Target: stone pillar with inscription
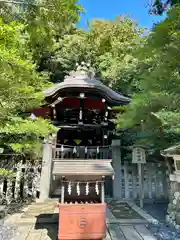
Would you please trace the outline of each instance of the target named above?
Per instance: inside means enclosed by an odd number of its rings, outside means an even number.
[[[121,140],[119,139],[114,139],[116,140],[112,140],[112,165],[115,173],[113,183],[113,198],[117,199],[121,199],[122,197],[122,185],[121,162]]]
[[[39,201],[43,202],[44,201],[48,199],[49,197],[51,182],[51,175],[52,157],[52,149],[53,151],[52,144],[52,140],[46,140],[44,143],[44,148],[43,152],[42,165],[41,175],[40,182],[40,194]]]

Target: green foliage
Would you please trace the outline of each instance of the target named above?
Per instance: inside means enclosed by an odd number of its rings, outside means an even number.
[[[168,14],[168,18],[159,24],[155,26],[145,43],[135,56],[138,58],[140,70],[138,78],[140,92],[133,95],[132,102],[123,114],[118,116],[117,123],[118,128],[128,128],[140,124],[141,120],[145,120],[145,127],[147,131],[151,133],[151,138],[153,142],[161,146],[165,146],[173,142],[176,142],[180,132],[180,113],[179,115],[180,107],[180,76],[179,72],[180,52],[180,32],[179,27],[180,11],[180,7],[178,6],[172,9]]]
[[[69,71],[74,69],[76,63],[81,61],[90,62],[96,72],[98,77],[107,84],[115,89],[128,94],[133,90],[138,89],[138,84],[133,81],[134,75],[138,75],[139,72],[137,68],[137,59],[133,56],[133,52],[144,40],[142,37],[143,30],[133,21],[127,17],[120,17],[113,21],[103,20],[95,20],[89,24],[89,28],[87,32],[79,29],[73,31],[72,34],[65,35],[57,44],[57,49],[50,60],[46,64],[48,70],[52,73],[51,78],[53,82],[62,81],[63,78]]]
[[[8,170],[1,168],[0,169],[0,179],[2,176],[7,179],[8,178],[13,178],[15,175],[13,171]]]
[[[51,1],[47,0],[43,0],[36,6],[29,8],[26,14],[25,19],[26,28],[29,34],[30,38],[29,44],[37,61],[46,53],[50,53],[56,48],[56,44],[59,39],[65,34],[73,29],[73,24],[79,21],[80,13],[84,9],[79,5],[77,0],[53,0]]]
[[[46,71],[46,63],[49,62],[49,58],[54,54],[54,51],[58,48],[57,43],[64,35],[72,32],[80,18],[80,14],[83,10],[82,6],[79,5],[77,0],[40,0],[42,1],[30,0],[25,1],[23,0],[19,0],[17,4],[11,2],[9,3],[0,3],[1,15],[5,23],[10,23],[15,20],[17,22],[24,24],[25,29],[26,33],[26,45],[30,48],[33,59],[37,64],[38,71]]]
[[[149,11],[153,14],[157,15],[161,15],[166,11],[170,8],[168,7],[173,7],[175,5],[179,4],[180,2],[179,0],[154,0],[154,1],[151,7],[151,11]]]
[[[76,0],[54,0],[50,1],[44,0],[40,1],[32,0],[21,0],[17,1],[10,1],[0,2],[1,17],[0,20],[0,105],[0,146],[10,149],[14,151],[29,155],[31,159],[36,158],[42,154],[42,141],[39,137],[47,137],[52,133],[58,131],[48,120],[38,119],[33,121],[28,118],[33,108],[41,106],[44,102],[44,97],[41,92],[51,85],[49,81],[49,73],[45,71],[44,64],[49,56],[58,48],[57,43],[60,38],[74,29],[74,25],[79,19],[80,14],[83,10]],[[0,175],[7,175],[4,169]],[[42,73],[39,74],[37,70]]]
[[[22,113],[31,111],[35,107],[39,106],[44,102],[43,95],[39,92],[49,85],[48,81],[44,77],[39,75],[36,71],[36,67],[32,62],[32,56],[29,49],[27,48],[26,41],[22,32],[26,29],[23,25],[16,22],[12,22],[8,24],[3,23],[2,19],[0,19],[0,30],[1,34],[0,47],[0,115],[0,125],[1,143],[10,146],[15,150],[26,152],[26,150],[32,150],[35,144],[32,144],[33,141],[38,142],[40,136],[48,137],[47,136],[56,130],[47,120],[38,119],[35,121],[28,120],[28,115]]]

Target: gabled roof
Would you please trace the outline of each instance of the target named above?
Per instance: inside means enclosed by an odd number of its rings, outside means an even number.
[[[44,93],[46,97],[53,97],[58,92],[65,89],[83,89],[84,92],[89,92],[94,91],[92,92],[97,92],[102,95],[105,99],[113,104],[117,105],[126,104],[130,103],[130,98],[126,97],[121,94],[114,91],[96,79],[91,75],[93,74],[88,73],[87,69],[81,67],[75,71],[74,71],[70,73],[70,75],[65,78],[63,82],[56,84],[53,86],[47,89],[42,93]]]
[[[180,144],[178,145],[172,146],[162,151],[161,150],[161,155],[166,156],[170,156],[168,157],[176,155],[180,155]]]
[[[91,159],[75,159],[77,160],[72,159],[68,159],[64,160],[59,159],[53,161],[53,166],[52,171],[53,175],[57,175],[66,176],[71,175],[69,176],[76,175],[82,175],[101,176],[112,176],[114,175],[114,171],[112,167],[111,162],[113,160],[108,159],[102,160],[104,159],[99,160]]]

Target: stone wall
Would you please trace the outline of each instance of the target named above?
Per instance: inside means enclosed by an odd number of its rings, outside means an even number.
[[[166,219],[168,223],[172,224],[173,225],[178,229],[180,229],[180,183],[173,181],[171,181],[170,186],[170,191],[169,202],[168,206]]]

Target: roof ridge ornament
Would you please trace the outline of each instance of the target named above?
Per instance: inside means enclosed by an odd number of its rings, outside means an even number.
[[[69,75],[65,76],[65,80],[69,80],[78,79],[84,78],[93,79],[95,75],[95,73],[90,63],[86,63],[82,61],[80,64],[76,63],[76,67],[77,67],[75,71],[74,70],[69,73]]]

